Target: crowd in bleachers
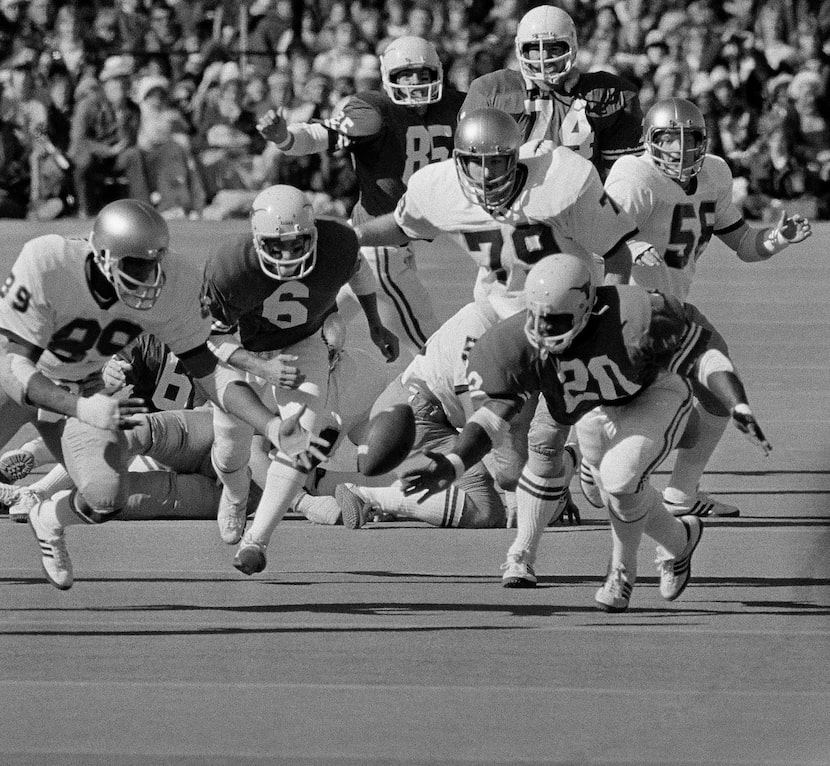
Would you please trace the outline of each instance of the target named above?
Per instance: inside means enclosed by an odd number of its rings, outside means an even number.
[[[289,183],[313,193],[319,211],[346,216],[358,193],[348,158],[335,156],[287,157],[258,135],[256,121],[267,109],[280,108],[290,122],[325,117],[345,95],[381,87],[378,55],[390,40],[407,33],[434,40],[443,59],[446,81],[463,92],[474,77],[504,66],[515,67],[514,38],[518,18],[535,3],[518,0],[352,0],[118,0],[74,3],[57,0],[0,0],[0,217],[46,220],[65,215],[93,216],[104,202],[127,195],[152,202],[167,217],[222,219],[246,211],[254,193],[272,183]],[[781,206],[815,218],[830,218],[830,0],[563,0],[557,3],[576,20],[580,43],[578,64],[584,71],[609,70],[628,78],[638,87],[644,112],[657,99],[672,95],[693,99],[707,115],[710,151],[727,159],[736,178],[734,197],[748,218],[772,220]]]

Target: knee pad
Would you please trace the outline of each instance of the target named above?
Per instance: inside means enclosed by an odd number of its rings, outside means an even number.
[[[645,517],[648,513],[650,506],[651,497],[649,492],[643,491],[627,494],[608,494],[608,507],[613,514],[622,521],[628,523],[633,523]],[[654,493],[653,488],[649,487]]]

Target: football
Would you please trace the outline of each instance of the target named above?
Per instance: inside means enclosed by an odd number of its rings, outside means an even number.
[[[370,422],[367,429],[364,443],[358,446],[357,455],[357,463],[359,471],[366,476],[377,476],[391,471],[398,467],[410,453],[414,444],[416,431],[414,413],[408,404],[399,404],[380,411]]]

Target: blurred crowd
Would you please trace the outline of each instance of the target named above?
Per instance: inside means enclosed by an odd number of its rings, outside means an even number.
[[[46,220],[65,215],[93,216],[106,201],[125,196],[148,200],[168,218],[226,218],[246,210],[255,192],[270,184],[288,183],[313,193],[318,212],[347,216],[358,194],[349,159],[330,154],[288,158],[258,136],[256,121],[267,109],[280,109],[290,122],[324,118],[350,93],[381,88],[378,55],[389,41],[406,33],[426,37],[439,47],[447,83],[464,92],[473,78],[503,66],[516,68],[514,39],[517,22],[536,3],[519,0],[249,0],[117,0],[75,3],[58,0],[0,0],[0,166],[0,217]],[[578,64],[583,71],[608,70],[630,79],[639,89],[643,110],[666,95],[690,98],[703,110],[709,124],[709,151],[727,159],[736,178],[734,198],[748,218],[772,220],[780,207],[815,218],[830,218],[830,0],[561,0],[557,4],[573,16],[580,34]]]

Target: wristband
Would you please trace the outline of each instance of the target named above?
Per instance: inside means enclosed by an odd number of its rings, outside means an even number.
[[[783,235],[778,227],[771,228],[764,239],[764,248],[772,255],[779,253],[789,246],[790,242]]]
[[[450,453],[445,456],[453,467],[455,472],[455,478],[458,479],[465,473],[465,468],[464,463],[460,456],[454,453]]]

